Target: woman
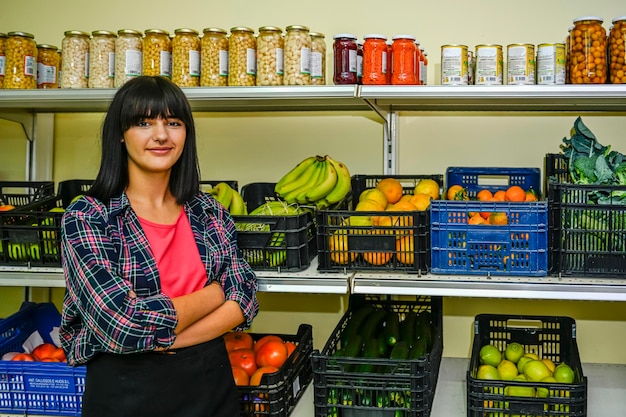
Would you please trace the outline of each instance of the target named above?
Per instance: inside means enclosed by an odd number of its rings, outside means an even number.
[[[68,207],[62,221],[62,259],[67,289],[64,300],[61,329],[62,344],[71,365],[87,364],[87,375],[82,407],[82,416],[168,416],[239,416],[239,401],[222,335],[232,328],[247,328],[258,311],[256,277],[236,246],[236,231],[232,218],[214,198],[200,191],[194,122],[188,101],[181,90],[166,78],[141,76],[129,81],[117,91],[105,117],[102,132],[102,152],[99,172],[91,189]]]

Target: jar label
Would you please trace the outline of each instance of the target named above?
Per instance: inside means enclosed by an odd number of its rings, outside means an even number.
[[[128,76],[137,76],[141,75],[142,69],[142,52],[137,50],[126,50],[125,75]]]
[[[0,76],[4,76],[5,74],[6,58],[3,54],[1,57],[0,55]]]
[[[357,73],[358,59],[357,60],[358,57],[357,50],[348,50],[348,71],[353,73]]]
[[[322,53],[320,52],[311,52],[311,77],[314,78],[321,78],[323,77],[322,68]]]
[[[189,50],[189,75],[193,77],[199,77],[200,75],[200,55],[199,51],[193,50]]]
[[[247,48],[246,51],[246,73],[249,75],[256,75],[256,50],[252,48]]]
[[[42,63],[37,63],[37,86],[48,85],[56,85],[57,79],[57,70],[55,66],[46,65]]]
[[[388,60],[387,59],[387,51],[382,51],[382,63],[381,61],[382,72],[383,74],[387,74],[388,68],[387,69],[387,64]]]
[[[84,55],[84,77],[88,79],[89,77],[89,72],[90,68],[89,63],[90,56],[89,52],[86,52]]]
[[[310,48],[306,47],[302,47],[300,53],[300,73],[303,74],[310,74],[311,72],[311,52]]]
[[[281,75],[285,74],[284,73],[284,50],[281,48],[276,48],[276,74]]]
[[[226,50],[219,50],[219,75],[222,76],[228,76],[228,68],[229,52]]]
[[[171,77],[172,71],[172,65],[171,52],[167,51],[160,51],[160,67],[159,71],[161,76],[170,77]]]
[[[108,78],[113,79],[115,78],[115,53],[113,52],[109,52],[108,71]]]
[[[25,55],[24,58],[24,75],[31,76],[35,76],[36,70],[36,62],[35,58],[31,55]]]

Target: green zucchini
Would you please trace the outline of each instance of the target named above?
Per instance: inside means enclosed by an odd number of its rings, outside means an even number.
[[[343,348],[343,357],[358,357],[360,354],[362,349],[363,341],[362,337],[358,334],[355,334],[347,341]]]
[[[403,360],[404,360],[408,359],[409,353],[409,344],[405,341],[398,341],[394,346],[391,351],[390,356],[389,354],[390,359]]]
[[[393,347],[400,339],[400,331],[399,326],[400,322],[398,312],[391,311],[386,314],[385,320],[385,326],[383,330],[383,334],[385,342],[389,347]]]
[[[409,359],[411,360],[420,358],[428,352],[427,345],[425,339],[421,338],[415,342],[415,344],[410,348],[408,360]]]
[[[367,317],[376,309],[372,304],[367,304],[352,312],[352,313],[341,335],[342,347],[353,336],[358,333],[361,326],[364,322]]]
[[[400,331],[400,340],[407,342],[410,348],[414,344],[415,340],[417,317],[417,313],[411,311],[406,313],[404,319],[400,323],[399,327]]]
[[[359,333],[365,342],[366,341],[371,338],[375,339],[379,336],[381,327],[384,320],[387,314],[387,311],[383,309],[377,309],[369,315],[365,321],[361,326]]]
[[[364,359],[358,369],[358,372],[373,372],[374,368],[374,361],[368,360],[378,358],[379,353],[378,340],[375,338],[369,338],[365,340],[361,354],[361,358]]]
[[[420,312],[417,319],[416,334],[416,339],[421,339],[425,341],[427,351],[431,350],[432,344],[432,340],[433,328],[430,312]]]

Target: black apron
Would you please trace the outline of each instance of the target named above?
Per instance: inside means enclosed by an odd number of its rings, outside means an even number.
[[[163,352],[154,352],[124,355],[110,354],[99,354],[87,363],[86,381],[82,405],[82,417],[212,417],[234,417],[240,415],[240,404],[223,338],[219,337],[211,341],[191,347]]]

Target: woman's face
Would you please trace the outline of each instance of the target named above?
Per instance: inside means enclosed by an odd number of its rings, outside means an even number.
[[[159,117],[155,118],[145,118],[127,130],[124,134],[124,140],[128,155],[129,171],[137,170],[147,173],[161,173],[168,172],[178,160],[184,148],[186,137],[186,127],[180,119]]]

